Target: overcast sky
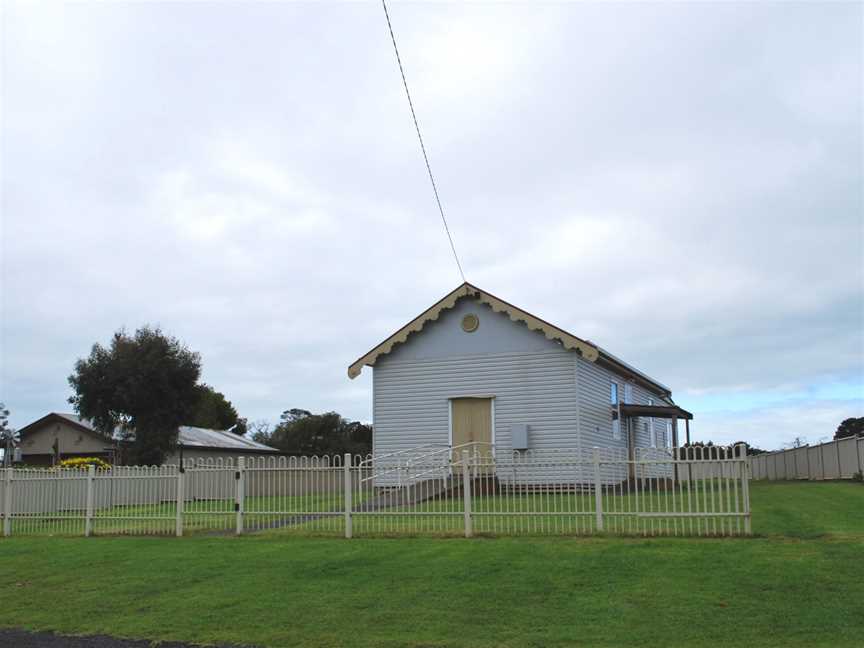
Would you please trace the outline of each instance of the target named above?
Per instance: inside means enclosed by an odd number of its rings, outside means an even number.
[[[677,403],[694,412],[693,437],[779,447],[799,435],[812,442],[831,435],[842,418],[864,415],[864,205],[862,194],[864,11],[861,3],[693,3],[656,4],[483,5],[393,4],[390,13],[445,208],[469,281],[613,352],[672,388]],[[203,355],[203,379],[223,392],[246,418],[276,420],[284,409],[336,410],[348,417],[371,420],[371,371],[349,381],[348,364],[460,283],[433,200],[380,4],[78,3],[64,6],[5,2],[2,40],[2,382],[0,394],[18,428],[50,411],[70,411],[67,378],[76,360],[119,328],[156,323]]]

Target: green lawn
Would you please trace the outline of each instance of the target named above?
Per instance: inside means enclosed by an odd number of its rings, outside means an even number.
[[[338,539],[277,536],[158,538],[13,538],[0,541],[0,626],[205,642],[230,642],[277,646],[489,646],[861,646],[864,633],[864,485],[853,483],[757,483],[752,487],[754,539],[611,538],[381,539]]]
[[[783,482],[758,481],[751,483],[752,526],[754,534],[781,535],[803,538],[813,538],[828,535],[838,538],[864,540],[864,483],[848,481],[826,482]]]

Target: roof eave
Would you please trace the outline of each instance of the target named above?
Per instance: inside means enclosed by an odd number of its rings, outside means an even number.
[[[598,347],[599,353],[599,360],[601,364],[605,364],[625,375],[645,385],[650,387],[667,396],[671,397],[671,389],[663,384],[657,381],[604,349]]]

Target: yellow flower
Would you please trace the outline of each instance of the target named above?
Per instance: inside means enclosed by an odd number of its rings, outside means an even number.
[[[108,469],[112,466],[98,457],[76,457],[63,460],[58,465],[59,468],[85,469],[92,465],[98,469]]]

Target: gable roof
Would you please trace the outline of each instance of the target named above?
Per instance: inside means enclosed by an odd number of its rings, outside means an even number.
[[[529,329],[543,333],[547,339],[560,341],[565,348],[575,350],[587,359],[593,361],[597,359],[599,349],[594,345],[469,283],[465,282],[357,360],[348,369],[349,378],[354,378],[359,375],[364,365],[373,367],[378,357],[389,353],[395,345],[405,342],[411,334],[421,331],[428,322],[436,320],[443,311],[453,308],[458,300],[464,297],[473,297],[482,303],[491,307],[494,312],[505,313],[515,322],[524,322]]]
[[[671,394],[669,388],[636,369],[598,346],[544,320],[469,283],[465,282],[351,364],[348,369],[348,376],[352,379],[360,375],[363,366],[374,366],[378,358],[391,352],[396,345],[406,342],[410,335],[421,331],[428,322],[437,320],[442,312],[453,308],[461,298],[472,297],[487,305],[495,312],[507,314],[512,321],[524,323],[530,330],[542,333],[547,339],[559,341],[565,349],[574,350],[590,362],[600,362],[621,374],[665,394]]]
[[[70,425],[74,428],[91,436],[106,440],[105,435],[99,432],[88,422],[82,422],[82,419],[73,414],[52,412],[17,430],[22,438],[34,430],[46,424],[56,421],[66,423]]]
[[[258,453],[279,453],[277,449],[273,448],[228,431],[200,428],[189,426],[181,426],[178,431],[177,445],[186,448],[205,448],[244,451]],[[32,430],[52,421],[57,420],[67,423],[84,432],[103,439],[109,440],[93,426],[91,421],[70,413],[57,413],[53,412],[27,425],[19,431],[22,437]],[[115,432],[112,440],[117,440],[120,436]]]

